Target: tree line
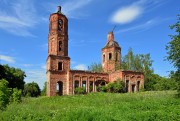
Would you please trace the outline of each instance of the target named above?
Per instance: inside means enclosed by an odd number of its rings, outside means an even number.
[[[22,96],[27,97],[35,97],[39,96],[41,92],[38,84],[34,82],[25,84],[24,79],[26,77],[25,72],[18,68],[11,67],[7,65],[1,65],[0,63],[0,110],[4,109],[9,103],[20,102]]]

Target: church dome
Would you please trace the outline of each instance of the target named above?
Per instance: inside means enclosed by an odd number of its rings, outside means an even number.
[[[109,41],[106,45],[105,47],[120,47],[118,43],[119,42],[113,41]]]

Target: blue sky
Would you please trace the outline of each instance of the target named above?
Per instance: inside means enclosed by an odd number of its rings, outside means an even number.
[[[162,76],[168,76],[169,71],[173,69],[172,65],[163,59],[166,55],[165,45],[170,41],[170,37],[167,35],[174,34],[174,31],[170,30],[168,26],[175,23],[177,19],[175,15],[180,14],[180,0],[106,0],[48,0],[10,0],[0,0],[0,64],[7,64],[14,67],[20,68],[25,71],[27,76],[25,79],[26,82],[36,81],[42,88],[46,79],[46,66],[47,51],[48,33],[49,15],[56,11],[58,5],[62,5],[62,12],[69,18],[69,55],[71,58],[71,69],[85,69],[94,62],[101,62],[101,49],[106,44],[107,38],[107,33],[113,29],[116,24],[114,32],[116,41],[118,42],[122,49],[122,55],[125,55],[130,47],[132,48],[135,54],[145,54],[150,53],[153,64],[154,72]]]

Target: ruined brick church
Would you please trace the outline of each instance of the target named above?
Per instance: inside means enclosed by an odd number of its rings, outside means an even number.
[[[109,32],[107,36],[107,43],[105,40],[105,45],[102,49],[102,63],[103,73],[99,73],[95,72],[78,70],[70,70],[70,58],[68,55],[68,20],[66,16],[61,12],[61,7],[58,7],[58,11],[57,12],[50,15],[49,21],[50,21],[49,25],[48,46],[47,69],[47,96],[66,95],[72,95],[76,92],[74,92],[75,88],[79,87],[83,87],[86,89],[86,93],[92,92],[96,92],[98,87],[102,86],[115,81],[119,78],[125,82],[125,87],[127,92],[136,92],[140,90],[140,89],[144,87],[144,74],[140,72],[120,70],[117,69],[118,66],[120,66],[121,50],[121,48],[118,43],[114,40],[114,36],[113,32]]]

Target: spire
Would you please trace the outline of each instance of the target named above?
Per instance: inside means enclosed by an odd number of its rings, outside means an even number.
[[[109,43],[109,41],[114,41],[114,35],[112,30],[110,33],[109,31],[107,38]]]
[[[61,6],[58,6],[57,9],[58,10],[57,13],[61,13]]]

